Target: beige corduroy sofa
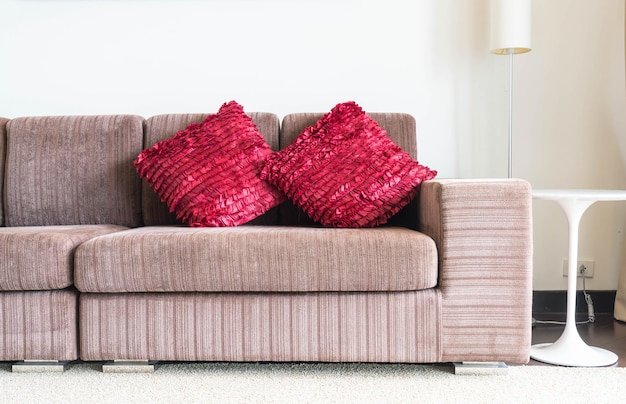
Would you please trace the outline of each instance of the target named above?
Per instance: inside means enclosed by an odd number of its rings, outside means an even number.
[[[171,114],[144,118],[131,115],[26,117],[0,120],[0,186],[3,202],[0,213],[0,361],[282,361],[373,362],[494,362],[525,363],[529,358],[531,323],[531,189],[524,180],[434,180],[423,183],[419,197],[383,227],[367,229],[336,229],[319,227],[287,202],[249,224],[230,228],[192,228],[179,224],[131,164],[141,150],[202,119],[206,114]],[[295,113],[280,119],[270,112],[249,114],[274,150],[285,147],[323,114]],[[397,144],[417,158],[415,122],[411,115],[396,113],[371,113]]]

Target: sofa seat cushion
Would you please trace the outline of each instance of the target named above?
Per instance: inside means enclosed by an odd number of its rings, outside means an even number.
[[[209,292],[307,292],[330,291],[396,291],[428,289],[436,285],[438,272],[436,247],[432,239],[422,233],[404,228],[343,229],[265,226],[247,226],[228,228],[195,228],[171,226],[138,228],[95,238],[83,244],[77,249],[75,259],[75,284],[80,291],[109,293],[124,292],[181,292],[186,291]]]
[[[73,255],[77,246],[88,239],[98,236],[127,229],[127,227],[111,225],[66,225],[56,226],[0,227],[0,290],[5,291],[50,290],[67,288],[73,284]]]

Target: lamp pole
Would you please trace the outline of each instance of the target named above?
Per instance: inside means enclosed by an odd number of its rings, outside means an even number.
[[[512,148],[513,136],[512,138],[513,124],[512,120],[513,112],[512,105],[513,99],[512,95],[513,89],[513,61],[514,49],[508,49],[509,59],[509,109],[508,113],[509,117],[508,138],[508,178],[512,178]]]
[[[508,177],[512,179],[512,142],[513,123],[512,119],[513,113],[512,109],[513,99],[513,54],[529,52],[531,48],[531,14],[532,0],[491,0],[490,6],[491,30],[491,52],[495,54],[509,56],[509,105],[508,152]]]

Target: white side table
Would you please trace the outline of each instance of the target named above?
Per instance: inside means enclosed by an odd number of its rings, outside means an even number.
[[[569,226],[569,245],[567,303],[566,326],[560,338],[554,343],[537,344],[532,346],[530,356],[535,360],[551,364],[567,366],[582,366],[586,367],[614,365],[619,357],[611,351],[587,345],[581,338],[576,327],[575,316],[577,281],[578,241],[579,223],[586,209],[597,201],[626,201],[626,191],[616,190],[572,190],[556,189],[554,190],[533,190],[533,198],[543,200],[551,200],[557,202],[566,214]]]

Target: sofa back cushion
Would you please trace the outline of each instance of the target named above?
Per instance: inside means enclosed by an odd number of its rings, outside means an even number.
[[[3,184],[4,178],[5,152],[6,136],[6,124],[8,121],[8,119],[0,117],[0,226],[4,226],[3,202],[4,188]]]
[[[413,159],[417,160],[416,122],[412,115],[404,113],[368,113],[368,115],[387,131],[388,136],[403,150],[408,153]],[[284,116],[282,123],[280,137],[280,148],[282,149],[291,144],[307,127],[315,125],[318,120],[323,117],[324,113],[295,113]],[[280,207],[280,224],[291,226],[311,226],[315,224],[303,211],[288,201]],[[386,225],[407,227],[416,229],[417,225],[417,218],[416,201],[412,201],[409,205],[394,216],[390,218]]]
[[[146,120],[145,131],[144,148],[149,148],[158,142],[169,138],[175,135],[177,131],[185,129],[189,124],[202,122],[209,114],[168,114],[153,116]],[[145,225],[162,225],[181,224],[181,221],[177,220],[174,214],[169,212],[167,205],[162,201],[146,181],[142,181],[142,197],[143,219]],[[253,112],[248,114],[273,150],[278,150],[279,144],[279,128],[280,122],[277,116],[271,113],[257,113]],[[277,207],[255,219],[248,224],[275,224],[277,220]]]
[[[101,115],[97,116],[50,116],[15,118],[8,122],[5,186],[5,220],[7,226],[60,225],[85,224],[114,224],[134,227],[141,225],[140,198],[141,182],[134,169],[132,163],[142,148],[143,128],[143,118],[132,115]]]

